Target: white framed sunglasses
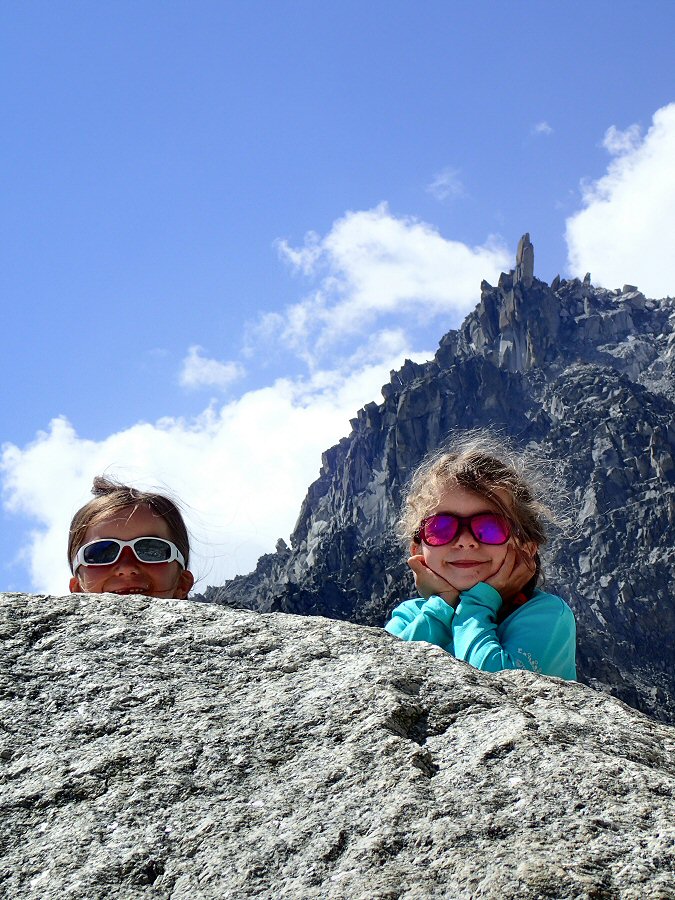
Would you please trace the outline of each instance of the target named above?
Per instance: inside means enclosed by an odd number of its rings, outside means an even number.
[[[138,560],[145,564],[169,563],[176,559],[184,570],[186,566],[185,559],[174,543],[166,539],[152,536],[142,536],[129,541],[112,538],[102,538],[89,542],[80,548],[73,560],[72,569],[74,574],[79,566],[101,566],[114,564],[119,558],[125,547],[130,547]]]

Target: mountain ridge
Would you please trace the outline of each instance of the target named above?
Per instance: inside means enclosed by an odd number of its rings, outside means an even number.
[[[522,236],[514,269],[501,275],[496,287],[483,280],[480,301],[459,328],[444,335],[433,359],[420,365],[407,360],[382,389],[383,402],[366,404],[350,422],[352,432],[323,454],[320,475],[309,488],[288,545],[280,540],[275,553],[262,556],[254,572],[205,591],[206,601],[260,610],[322,615],[369,625],[382,625],[392,607],[415,591],[395,529],[402,489],[418,462],[457,429],[489,426],[561,467],[580,522],[570,540],[555,534],[543,554],[547,586],[569,600],[579,623],[579,679],[611,694],[657,718],[675,722],[675,602],[672,595],[675,573],[675,298],[647,299],[633,284],[614,291],[592,285],[589,273],[583,280],[555,278],[550,286],[534,276],[534,250],[528,235]]]

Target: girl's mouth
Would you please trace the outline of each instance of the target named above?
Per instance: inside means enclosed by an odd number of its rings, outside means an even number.
[[[462,568],[473,568],[481,565],[484,563],[481,561],[468,560],[470,561],[457,561],[449,562],[448,564],[455,567]]]
[[[116,590],[112,592],[118,595],[143,595],[147,592],[145,587],[134,587],[132,588],[125,588]]]

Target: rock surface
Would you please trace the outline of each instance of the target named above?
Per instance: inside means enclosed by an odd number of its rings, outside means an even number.
[[[443,336],[435,359],[421,366],[408,361],[383,388],[383,403],[368,403],[352,421],[352,433],[324,454],[320,476],[309,489],[288,547],[262,558],[254,572],[205,591],[204,599],[233,606],[330,616],[380,626],[397,603],[415,593],[394,528],[403,486],[422,457],[456,429],[493,425],[546,459],[560,462],[571,500],[567,510],[580,519],[575,531],[555,537],[544,556],[547,588],[567,598],[578,620],[579,678],[664,721],[675,722],[675,335],[675,299],[650,300],[628,283],[622,290],[607,290],[579,280],[554,279],[555,290],[532,275],[534,257],[529,235],[522,236],[516,270],[501,275],[497,288],[482,282],[480,303],[459,329]]]
[[[529,233],[527,233],[521,237],[518,245],[516,257],[516,266],[514,278],[514,283],[521,282],[525,288],[531,287],[534,275],[534,247],[530,240]]]
[[[20,900],[131,898],[343,898],[421,900],[432,898],[583,898],[637,900],[675,897],[675,730],[583,686],[516,671],[485,675],[428,644],[405,644],[377,630],[324,619],[255,613],[190,602],[80,595],[59,598],[0,594],[2,730],[0,744],[2,830],[1,896]]]

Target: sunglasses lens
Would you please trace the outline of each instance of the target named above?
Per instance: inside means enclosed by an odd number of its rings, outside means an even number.
[[[140,561],[148,563],[159,563],[169,561],[172,555],[172,549],[170,544],[165,540],[158,538],[146,538],[135,542],[134,549],[137,557]]]
[[[508,521],[502,516],[495,514],[486,514],[476,516],[471,519],[471,529],[474,535],[479,542],[490,545],[499,545],[504,543],[508,540],[510,533],[510,529]]]
[[[432,515],[425,521],[422,532],[423,539],[429,546],[439,546],[450,543],[456,535],[458,530],[458,520],[455,516],[442,514],[440,515]]]
[[[474,537],[481,543],[492,545],[500,545],[506,543],[510,535],[510,524],[506,518],[496,513],[481,513],[467,518],[446,514],[432,515],[425,520],[421,528],[420,534],[423,541],[429,546],[441,546],[450,543],[455,540],[460,529],[460,524],[465,528],[468,524]]]
[[[84,548],[83,561],[85,565],[104,565],[113,563],[117,558],[120,552],[120,545],[117,541],[111,540],[101,540],[90,544]]]

